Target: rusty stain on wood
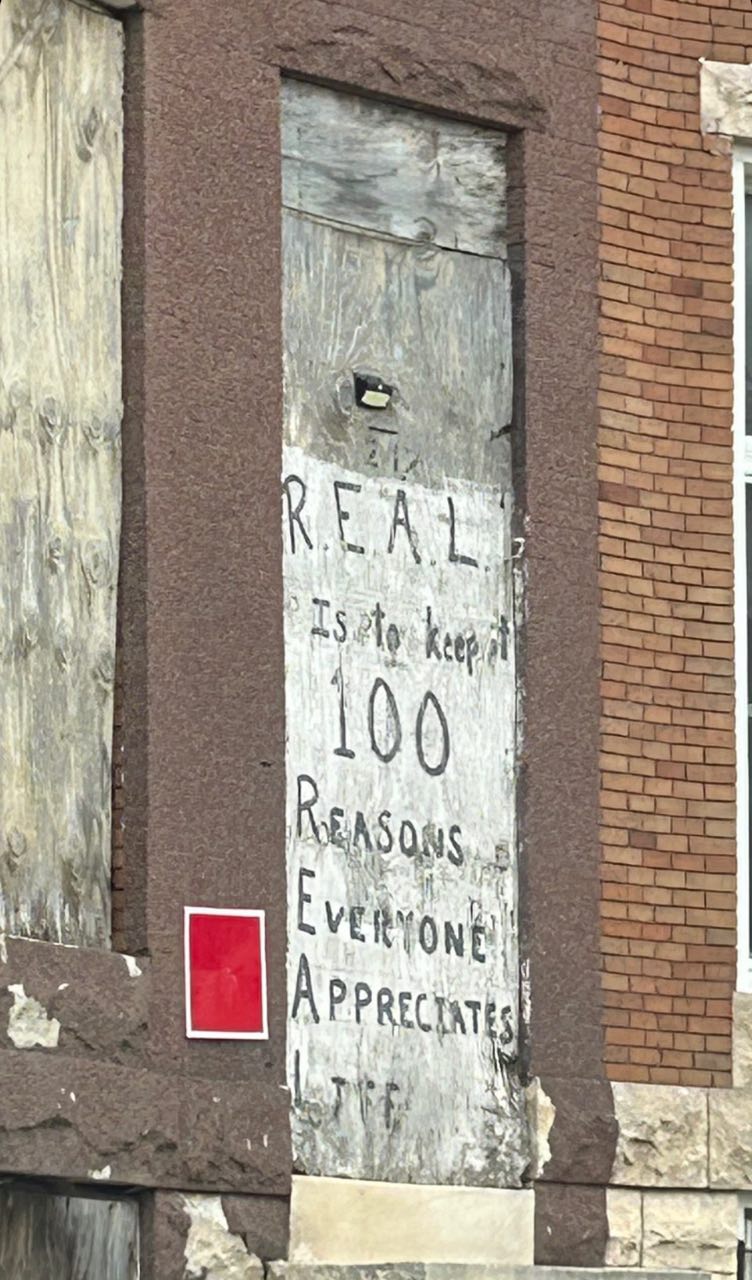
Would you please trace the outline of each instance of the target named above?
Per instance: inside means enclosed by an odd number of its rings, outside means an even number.
[[[109,15],[62,0],[4,0],[0,10],[0,476],[0,927],[8,933],[75,943],[109,945],[110,772],[116,596],[121,500],[121,388],[120,319],[123,39],[120,24]]]

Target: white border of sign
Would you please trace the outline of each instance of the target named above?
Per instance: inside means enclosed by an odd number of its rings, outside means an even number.
[[[186,1038],[241,1040],[269,1040],[267,1000],[266,951],[265,932],[265,911],[256,909],[215,908],[194,906],[184,906],[184,978],[186,1021]],[[195,1030],[192,1026],[190,975],[189,928],[190,919],[195,915],[207,915],[255,918],[259,920],[261,976],[262,1031],[244,1032],[231,1032]]]

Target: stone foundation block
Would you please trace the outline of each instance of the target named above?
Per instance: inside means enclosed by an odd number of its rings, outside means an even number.
[[[605,1259],[607,1267],[639,1268],[642,1252],[642,1192],[618,1188],[608,1188],[606,1195],[608,1234]]]
[[[618,1083],[613,1085],[614,1107],[619,1130],[612,1179],[613,1185],[678,1188],[691,1187],[701,1188],[708,1186],[708,1110],[707,1091],[696,1088]]]
[[[643,1197],[643,1236],[642,1267],[646,1269],[671,1268],[708,1271],[718,1275],[736,1275],[736,1264],[738,1213],[737,1196],[730,1194],[707,1192],[646,1192]]]

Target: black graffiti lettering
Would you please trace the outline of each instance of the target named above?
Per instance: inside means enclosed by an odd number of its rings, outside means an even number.
[[[325,903],[325,909],[328,925],[330,932],[336,934],[343,919],[345,914],[345,907],[341,905],[335,916],[330,903],[327,899]]]
[[[383,941],[384,945],[387,949],[391,949],[393,943],[389,933],[391,927],[391,923],[386,912],[377,909],[374,913],[374,938],[375,942]]]
[[[418,846],[418,841],[417,832],[412,822],[406,819],[402,821],[400,827],[399,842],[401,852],[407,856],[412,856],[417,852]],[[409,842],[407,838],[409,834]]]
[[[372,843],[370,834],[363,813],[357,810],[355,819],[353,839],[353,847],[357,847],[359,841],[363,842],[365,848],[368,852],[372,852]]]
[[[344,610],[338,610],[335,615],[336,626],[333,634],[335,639],[339,643],[343,643],[347,638],[348,633],[346,619],[346,614]]]
[[[495,1020],[496,1006],[494,1002],[489,1001],[486,1005],[485,1012],[485,1024],[486,1034],[494,1040],[496,1036]]]
[[[375,1088],[375,1082],[369,1079],[364,1082],[359,1082],[358,1087],[360,1108],[361,1120],[365,1125],[367,1122],[368,1112],[372,1105],[372,1099],[369,1095]]]
[[[312,1020],[317,1024],[321,1021],[314,997],[309,963],[305,954],[302,953],[299,960],[297,976],[291,1014],[292,1019],[296,1019],[302,1000],[307,1000]]]
[[[391,817],[391,811],[385,810],[380,813],[377,821],[380,833],[377,837],[377,846],[380,852],[384,853],[388,853],[392,850],[394,841],[389,825],[389,821]]]
[[[377,992],[377,1017],[379,1025],[384,1025],[386,1020],[390,1025],[395,1026],[393,1011],[394,995],[388,988],[384,987]]]
[[[474,1034],[478,1034],[479,1030],[479,1018],[481,1007],[480,1001],[474,1000],[465,1000],[465,1007],[471,1011],[472,1017],[472,1029]]]
[[[345,816],[344,810],[340,807],[334,807],[329,810],[329,836],[331,843],[335,844],[343,848],[347,848],[347,833],[343,823]]]
[[[466,646],[466,662],[469,676],[473,674],[473,664],[480,651],[480,646],[474,631],[467,637]]]
[[[353,759],[355,753],[347,746],[347,711],[345,697],[345,683],[341,668],[341,657],[339,665],[330,683],[338,690],[339,698],[339,746],[333,750],[335,755],[344,758]]]
[[[427,823],[423,828],[421,832],[422,840],[422,853],[427,856],[434,855],[438,860],[444,856],[444,844],[445,842],[444,831],[442,827],[436,828],[433,823]]]
[[[435,998],[438,1016],[437,1030],[441,1034],[446,1033],[446,1026],[444,1020],[444,1013],[445,1001],[442,996],[436,995]]]
[[[441,653],[438,647],[438,640],[439,626],[433,624],[431,607],[429,605],[426,610],[426,625],[425,646],[427,658],[435,657],[441,661]]]
[[[347,541],[343,526],[351,517],[350,513],[341,506],[340,491],[348,491],[354,493],[360,493],[363,486],[344,481],[334,481],[333,485],[340,538],[348,551],[359,554],[364,554],[364,547],[358,544],[354,544]]]
[[[486,959],[485,948],[485,927],[476,924],[471,927],[471,951],[473,959],[480,963],[485,963]]]
[[[318,788],[314,780],[309,775],[297,775],[297,834],[300,839],[303,835],[303,827],[302,822],[303,814],[307,813],[311,831],[317,841],[321,844],[321,837],[319,828],[313,815],[313,809],[319,798]],[[303,802],[303,784],[311,788],[313,794]]]
[[[416,723],[416,743],[419,760],[422,767],[430,776],[440,776],[446,769],[450,754],[450,741],[447,720],[441,705],[433,692],[429,690],[424,696],[420,706]],[[440,727],[442,738],[441,756],[437,764],[429,765],[425,757],[424,744],[424,718],[429,705],[432,705]]]
[[[386,1130],[390,1130],[392,1126],[395,1109],[392,1099],[392,1094],[399,1091],[399,1087],[396,1083],[388,1082],[385,1087],[384,1102],[384,1121]]]
[[[375,681],[370,694],[368,706],[368,726],[372,750],[383,763],[389,763],[395,757],[401,746],[402,733],[399,713],[394,695],[389,685],[379,676]],[[391,744],[383,750],[377,742],[375,732],[375,708],[376,698],[379,689],[383,690],[386,701],[386,720],[391,736]]]
[[[365,909],[364,907],[358,906],[351,908],[349,915],[349,926],[350,936],[352,940],[362,942],[366,941],[365,935],[362,931],[361,925]]]
[[[385,615],[378,601],[374,609],[375,632],[376,644],[378,648],[383,648],[383,623],[385,619]]]
[[[448,955],[453,953],[461,958],[464,954],[464,928],[462,923],[458,923],[456,927],[450,922],[446,921],[444,925],[444,942],[446,954]]]
[[[399,909],[396,913],[396,923],[402,928],[403,941],[403,945],[406,952],[410,954],[412,947],[412,932],[414,917],[414,911],[403,912]]]
[[[290,536],[290,548],[292,553],[296,554],[295,525],[297,525],[303,539],[308,548],[312,550],[313,544],[303,524],[300,514],[305,504],[306,494],[306,486],[303,480],[296,475],[289,475],[283,482],[283,490],[287,503],[289,532]],[[291,491],[292,484],[299,486],[299,494],[297,502],[294,506]]]
[[[405,490],[397,489],[388,545],[388,554],[393,553],[397,529],[401,527],[405,530],[413,558],[416,564],[421,564],[421,559],[410,522]]]
[[[449,561],[455,563],[476,567],[478,567],[478,562],[475,558],[457,553],[456,544],[456,524],[454,502],[452,498],[448,496],[447,499],[449,514],[450,538]]]
[[[336,1017],[335,1008],[344,1002],[347,992],[347,987],[345,983],[342,979],[334,977],[330,979],[329,986],[329,1021],[335,1021]]]
[[[415,1014],[417,1025],[421,1031],[426,1032],[432,1031],[432,1025],[424,1021],[421,1016],[421,1005],[426,1002],[428,998],[426,993],[422,992],[417,997],[415,1003]]]
[[[330,601],[323,599],[314,597],[312,600],[313,605],[317,608],[317,620],[311,630],[311,634],[328,638],[330,634],[329,630],[324,625],[324,613],[330,606]]]
[[[341,1109],[343,1093],[347,1083],[345,1079],[339,1076],[332,1076],[331,1081],[335,1086],[337,1092],[333,1109],[333,1114],[335,1119],[338,1117]]]
[[[305,905],[312,902],[312,898],[310,894],[306,893],[304,889],[304,879],[309,878],[315,878],[315,871],[301,866],[298,876],[298,903],[297,926],[300,931],[311,935],[315,935],[316,931],[315,927],[304,920],[304,915]]]
[[[366,982],[356,982],[354,990],[355,1015],[357,1024],[361,1024],[361,1014],[372,1002],[373,997],[371,988]]]
[[[510,632],[509,623],[506,617],[501,616],[499,624],[500,642],[499,642],[502,659],[506,660],[508,655],[508,644]]]
[[[450,862],[455,866],[461,866],[464,861],[464,852],[459,841],[462,833],[459,825],[452,825],[449,830],[449,840],[451,845],[451,849],[447,855]]]
[[[400,1026],[406,1029],[414,1029],[415,1023],[408,1017],[409,1006],[412,999],[412,993],[408,991],[403,991],[398,994],[398,1001],[400,1021]]]
[[[426,954],[433,954],[438,946],[438,930],[434,921],[431,917],[426,915],[421,920],[418,933],[419,941],[420,945]]]
[[[453,1023],[453,1028],[460,1031],[464,1036],[466,1033],[466,1025],[458,1002],[454,1000],[449,1000],[449,1008]]]
[[[499,1038],[502,1045],[506,1045],[512,1042],[514,1037],[514,1030],[512,1020],[512,1011],[510,1006],[503,1006],[500,1013],[502,1028]]]

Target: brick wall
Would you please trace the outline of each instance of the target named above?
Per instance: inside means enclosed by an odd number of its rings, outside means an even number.
[[[730,1084],[731,1001],[735,980],[735,848],[732,587],[732,222],[730,157],[719,140],[710,151],[699,133],[699,57],[742,62],[752,58],[752,8],[748,0],[626,0],[600,4],[601,100],[601,237],[600,516],[602,592],[602,937],[607,1072],[611,1078],[697,1085]]]

